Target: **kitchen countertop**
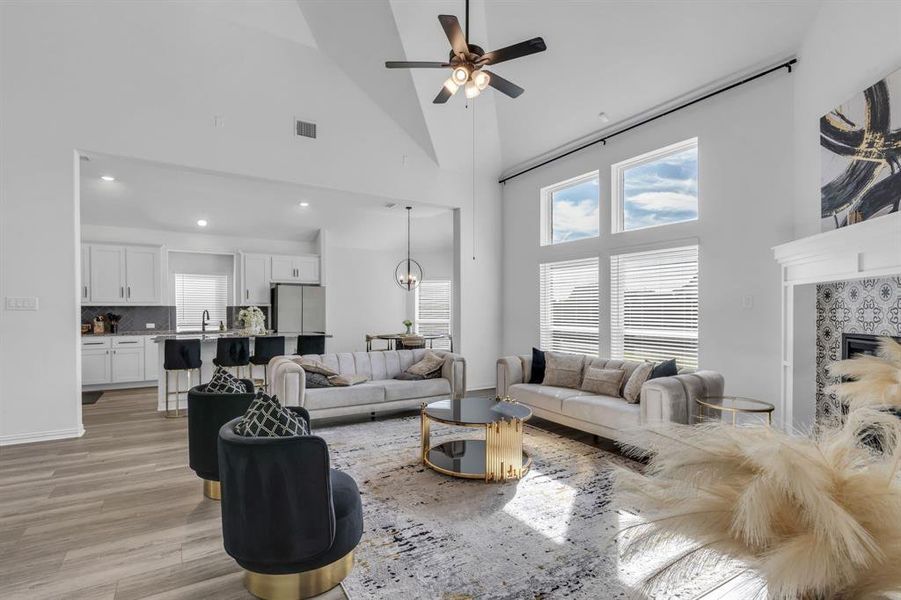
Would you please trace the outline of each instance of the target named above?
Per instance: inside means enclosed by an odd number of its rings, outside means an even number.
[[[202,341],[214,341],[224,337],[246,337],[250,338],[283,336],[286,337],[311,336],[330,338],[333,335],[320,332],[271,332],[260,335],[245,335],[239,331],[231,330],[226,332],[212,331],[204,333],[200,332],[187,332],[177,333],[171,332],[166,334],[155,336],[151,341],[160,342],[169,339],[199,339]]]

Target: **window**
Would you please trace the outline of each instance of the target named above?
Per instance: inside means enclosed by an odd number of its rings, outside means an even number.
[[[542,189],[541,194],[542,216],[542,228],[541,245],[549,245],[589,238],[599,237],[599,180],[598,173],[594,172]]]
[[[415,326],[417,334],[451,334],[451,316],[452,286],[450,280],[423,280],[416,289],[415,296]],[[446,349],[451,347],[450,338],[432,341],[432,347]]]
[[[698,142],[695,138],[617,164],[612,166],[612,180],[614,184],[614,203],[613,226],[614,233],[694,220],[698,219]]]
[[[675,358],[680,368],[696,368],[698,360],[698,245],[654,251],[616,255],[611,257],[611,358],[658,361]]]
[[[599,348],[599,261],[595,258],[540,264],[540,344],[542,349],[597,355]]]
[[[204,309],[209,311],[209,321],[215,330],[220,321],[226,322],[226,314],[228,283],[228,275],[192,274],[175,273],[176,331],[199,331],[202,327]]]

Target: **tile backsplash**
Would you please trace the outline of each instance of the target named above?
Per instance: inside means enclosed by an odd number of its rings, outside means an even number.
[[[175,306],[81,306],[81,323],[92,323],[95,316],[110,313],[120,315],[119,332],[139,332],[160,330],[167,331],[175,328]],[[149,330],[145,327],[147,323],[155,323],[155,328]]]

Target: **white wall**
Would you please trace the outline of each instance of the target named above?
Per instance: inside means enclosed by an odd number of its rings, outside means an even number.
[[[609,355],[609,254],[657,246],[677,245],[686,239],[700,241],[700,334],[699,365],[724,373],[727,392],[778,402],[779,393],[780,274],[770,248],[792,238],[791,193],[792,77],[783,71],[709,100],[650,124],[510,181],[503,189],[503,351],[507,354],[529,352],[539,339],[539,263],[593,255],[600,255],[601,355]],[[699,138],[699,221],[610,235],[611,164],[693,137]],[[601,237],[543,248],[539,244],[539,188],[595,170],[601,172]],[[753,308],[741,308],[744,295],[753,297]]]
[[[166,304],[172,306],[176,305],[175,277],[177,273],[213,275],[226,275],[228,279],[228,288],[226,306],[233,306],[235,294],[235,256],[231,254],[222,254],[202,252],[168,252],[166,273],[167,283]]]
[[[41,306],[38,312],[0,312],[0,444],[80,434],[79,261],[78,149],[280,181],[301,183],[455,207],[462,206],[470,196],[469,176],[438,167],[414,141],[315,49],[233,24],[207,18],[176,3],[57,3],[5,2],[0,5],[0,122],[4,123],[0,144],[0,297],[36,296]],[[499,338],[497,311],[498,252],[492,249],[464,269],[461,350],[469,360],[470,368],[490,381]],[[317,121],[323,134],[314,144],[292,138],[289,127],[294,114]],[[477,236],[496,244],[497,219],[481,220]],[[226,127],[214,128],[212,115],[224,115]],[[480,178],[488,184],[498,170],[492,167]],[[488,193],[479,199],[493,208],[497,200]],[[472,237],[469,218],[463,218],[464,236]],[[46,378],[47,365],[53,365],[54,377]]]

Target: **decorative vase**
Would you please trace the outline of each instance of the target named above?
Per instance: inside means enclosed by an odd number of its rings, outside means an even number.
[[[408,335],[412,334],[412,326],[407,324],[405,334]]]

